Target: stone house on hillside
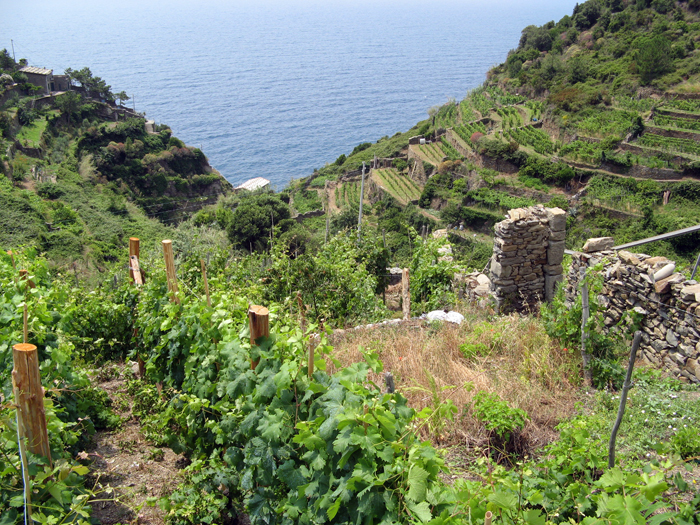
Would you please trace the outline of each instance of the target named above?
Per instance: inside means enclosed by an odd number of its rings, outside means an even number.
[[[67,91],[70,87],[67,75],[53,75],[53,70],[49,69],[32,66],[25,66],[19,70],[26,74],[29,83],[42,88],[42,94],[47,95],[55,91]]]

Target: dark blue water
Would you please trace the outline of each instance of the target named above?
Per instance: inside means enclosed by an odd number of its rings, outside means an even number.
[[[211,162],[233,184],[258,176],[269,178],[278,189],[354,148],[356,144],[408,129],[427,116],[427,109],[452,97],[460,99],[484,81],[487,68],[504,61],[509,50],[517,46],[522,28],[570,15],[576,0],[427,0],[422,2],[382,0],[279,1],[97,0],[0,1],[0,46],[10,50],[13,39],[17,58],[26,57],[30,64],[54,69],[56,73],[88,66],[117,92],[123,90],[134,97],[135,108],[157,122],[170,124],[176,135],[192,146],[201,147]]]

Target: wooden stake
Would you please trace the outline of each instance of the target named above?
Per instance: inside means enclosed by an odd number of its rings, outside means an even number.
[[[308,357],[308,377],[311,378],[313,374],[314,370],[314,357],[315,350],[312,342],[310,345]]]
[[[269,336],[269,311],[266,307],[258,305],[251,305],[248,312],[251,342],[251,345],[256,346],[256,341],[263,337]],[[251,369],[254,371],[259,362],[259,359],[255,360],[251,359]]]
[[[409,269],[405,267],[402,271],[402,299],[403,315],[403,319],[406,320],[410,318],[410,292]]]
[[[21,281],[22,281],[26,280],[29,287],[33,289],[37,287],[36,286],[34,282],[30,279],[29,280],[28,272],[26,269],[23,269],[19,270],[20,280]]]
[[[28,343],[28,309],[26,301],[26,296],[23,308],[23,343],[26,344]]]
[[[634,336],[626,376],[620,398],[620,403],[617,418],[614,425],[609,443],[608,467],[613,469],[615,462],[615,446],[616,436],[622,421],[624,414],[628,392],[632,385],[631,378],[636,358],[636,354],[641,342],[641,331],[637,331]]]
[[[211,307],[211,303],[209,289],[205,263],[204,258],[199,261],[201,262],[201,266],[204,286],[206,295],[207,304],[210,308]]]
[[[172,245],[172,240],[163,240],[162,243],[166,267],[168,289],[171,294],[171,301],[180,304],[180,301],[178,295],[178,287]]]
[[[129,274],[130,278],[133,283],[138,284],[136,281],[135,270],[132,264],[134,255],[138,261],[140,257],[140,242],[139,238],[131,237],[129,240],[129,261],[130,259]],[[140,270],[138,272],[140,275]],[[142,281],[140,284],[143,284]]]
[[[138,258],[135,254],[130,257],[130,273],[132,281],[135,285],[139,286],[143,285],[142,275]]]
[[[493,515],[491,511],[487,511],[485,515],[485,518],[484,525],[491,525],[492,521],[492,517]]]
[[[25,439],[29,450],[33,453],[47,458],[51,464],[51,459],[46,420],[44,405],[44,390],[41,383],[38,354],[36,346],[30,344],[22,343],[13,346],[13,352],[14,368],[12,374],[13,387],[17,412],[20,437]]]

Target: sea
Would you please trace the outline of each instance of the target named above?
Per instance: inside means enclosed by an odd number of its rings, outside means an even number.
[[[86,67],[110,84],[114,93],[124,91],[132,98],[126,103],[158,123],[167,123],[181,140],[204,151],[212,165],[235,186],[252,177],[268,178],[276,190],[347,153],[361,142],[372,142],[405,130],[428,117],[427,108],[461,98],[484,82],[488,68],[505,61],[509,50],[516,48],[523,28],[570,16],[577,0],[230,0],[0,0],[0,47],[36,66],[53,69],[55,73]]]

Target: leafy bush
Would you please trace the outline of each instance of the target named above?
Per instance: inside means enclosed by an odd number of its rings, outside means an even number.
[[[247,249],[251,248],[256,249],[264,248],[268,245],[273,222],[275,227],[280,227],[281,231],[286,231],[290,224],[282,221],[289,219],[291,215],[288,207],[277,195],[266,193],[254,193],[244,197],[234,212],[227,231],[230,240],[233,245]]]
[[[503,458],[516,451],[514,436],[521,431],[528,418],[527,413],[523,410],[511,407],[508,403],[500,398],[497,394],[480,391],[475,394],[472,403],[472,411],[477,420],[481,422],[489,433],[489,449],[492,454],[496,454]]]
[[[673,450],[679,454],[684,459],[691,459],[700,460],[700,436],[698,433],[698,429],[691,426],[679,430],[671,439],[671,443]]]
[[[444,239],[437,239],[431,238],[423,239],[414,232],[415,249],[411,267],[411,308],[416,311],[428,311],[448,307],[454,304],[456,298],[452,290],[452,283],[455,271],[452,263],[438,260],[440,256],[437,250],[448,242]]]

